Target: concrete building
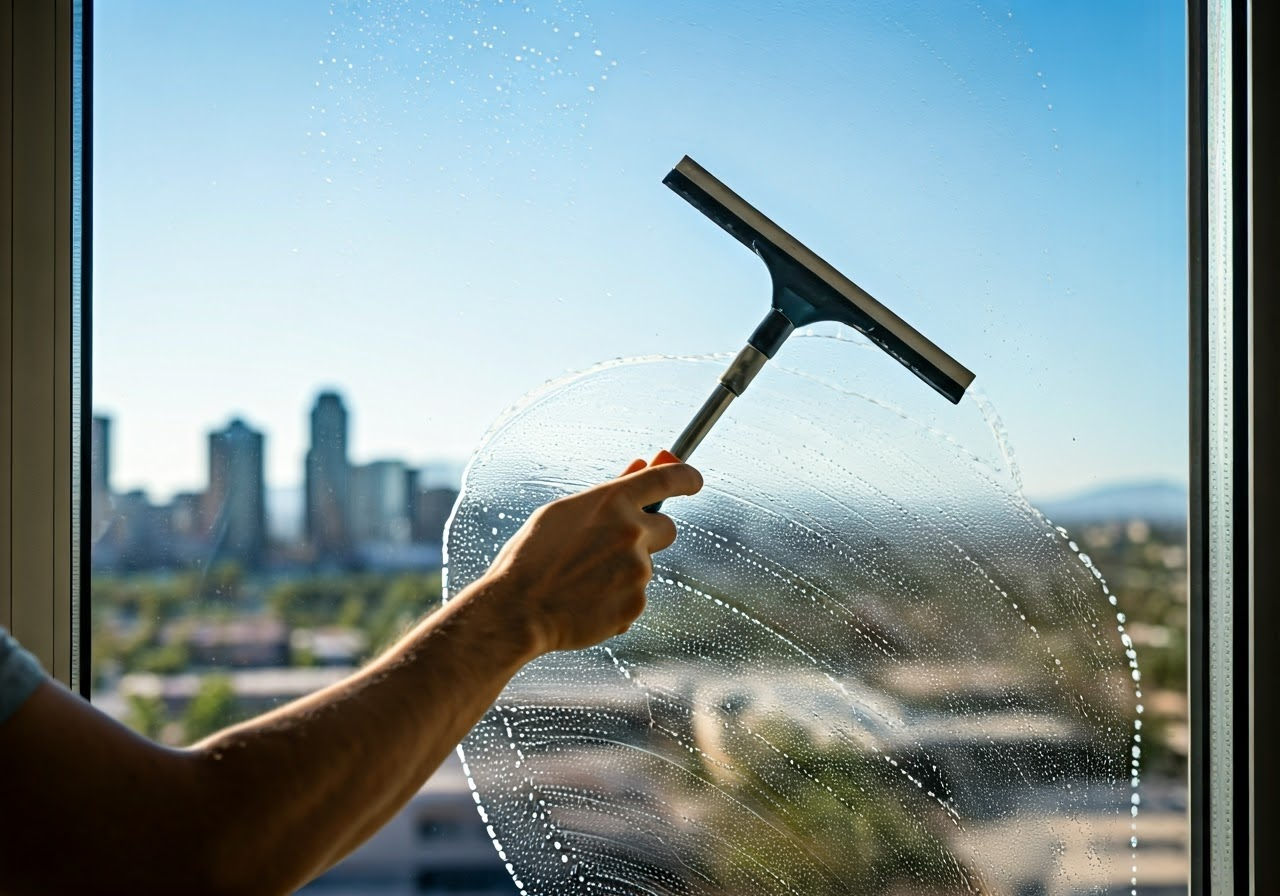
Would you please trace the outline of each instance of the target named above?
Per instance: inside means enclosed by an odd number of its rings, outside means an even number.
[[[266,545],[265,481],[264,474],[264,436],[236,418],[224,429],[209,434],[209,484],[204,496],[203,513],[206,529],[209,533],[211,561],[234,560],[251,568],[257,566],[263,558]]]
[[[266,712],[290,701],[310,694],[350,676],[357,669],[349,667],[301,668],[290,667],[236,668],[224,673],[232,687],[238,708],[248,715]],[[200,691],[205,674],[191,671],[172,675],[134,672],[122,675],[116,692],[94,696],[94,704],[108,714],[121,719],[125,715],[129,697],[159,698],[172,717],[180,717]]]
[[[173,564],[178,567],[189,567],[200,563],[206,558],[209,548],[209,533],[204,524],[204,495],[200,492],[182,492],[175,495],[167,508],[169,541],[167,553]]]
[[[292,659],[290,632],[283,622],[274,618],[239,617],[220,621],[199,621],[183,620],[166,625],[162,640],[168,644],[184,644],[188,652],[188,667],[194,670],[210,668],[235,668],[240,669],[261,668],[272,669],[289,667]]]
[[[167,510],[153,505],[144,491],[135,490],[111,497],[111,511],[104,523],[103,531],[92,547],[92,560],[95,570],[131,571],[154,568],[169,565],[169,531]]]
[[[350,550],[349,505],[348,415],[340,396],[334,392],[324,392],[319,395],[310,415],[310,446],[306,456],[304,527],[305,535],[317,561],[344,562]]]
[[[442,545],[445,524],[458,497],[458,491],[452,487],[438,486],[417,490],[413,496],[412,537],[414,542],[438,547]]]
[[[98,539],[106,530],[110,522],[112,510],[110,483],[110,437],[111,419],[105,416],[96,415],[92,417],[91,430],[91,453],[89,473],[90,495],[90,509],[93,538]]]
[[[289,634],[291,655],[296,658],[300,655],[308,657],[311,665],[319,667],[337,666],[346,668],[355,667],[367,651],[369,640],[367,634],[359,629],[333,625],[316,628],[295,628]]]
[[[203,494],[187,492],[177,494],[168,505],[155,505],[144,491],[136,490],[110,497],[110,511],[92,545],[93,567],[99,570],[124,571],[189,567],[201,563],[207,558],[210,549]]]
[[[412,485],[416,479],[401,461],[382,460],[352,468],[350,482],[350,533],[355,544],[374,543],[405,545],[411,541]]]

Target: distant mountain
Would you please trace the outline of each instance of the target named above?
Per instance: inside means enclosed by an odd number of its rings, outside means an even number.
[[[1185,524],[1188,498],[1187,486],[1167,481],[1120,483],[1103,486],[1072,495],[1043,500],[1032,500],[1031,503],[1054,522],[1097,522],[1138,519],[1157,524],[1176,525]]]

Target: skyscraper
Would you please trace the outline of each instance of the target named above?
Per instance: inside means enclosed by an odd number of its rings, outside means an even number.
[[[412,526],[413,540],[419,543],[428,544],[438,547],[442,546],[445,524],[459,495],[457,490],[446,486],[437,486],[414,491]]]
[[[383,460],[352,468],[350,482],[350,532],[354,543],[376,542],[403,545],[409,543],[411,535],[412,487],[416,479],[401,461]]]
[[[91,438],[91,456],[90,479],[92,493],[108,493],[110,485],[110,418],[102,415],[94,415],[92,419]]]
[[[98,539],[104,532],[111,518],[110,474],[110,437],[111,419],[105,416],[97,415],[92,417],[91,430],[90,493],[90,509],[93,539]]]
[[[264,460],[264,439],[261,433],[250,428],[242,420],[234,419],[225,429],[209,433],[209,483],[204,498],[204,515],[212,546],[214,560],[233,559],[251,567],[260,563],[266,544],[266,530]]]
[[[348,555],[350,546],[349,519],[349,487],[350,471],[347,452],[348,417],[340,396],[334,392],[323,392],[319,396],[310,414],[310,445],[306,458],[305,481],[305,533],[317,560],[342,560]]]

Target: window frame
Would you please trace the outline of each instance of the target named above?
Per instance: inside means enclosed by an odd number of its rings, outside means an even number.
[[[1277,33],[1274,6],[1238,0],[1194,0],[1188,4],[1189,421],[1189,709],[1192,762],[1189,769],[1190,889],[1194,894],[1272,892],[1280,879],[1274,863],[1257,864],[1258,794],[1276,793],[1275,770],[1255,761],[1257,695],[1274,676],[1275,652],[1255,650],[1254,632],[1270,630],[1275,611],[1266,599],[1280,582],[1280,561],[1267,548],[1278,526],[1264,511],[1280,494],[1274,461],[1279,434],[1274,386],[1280,379],[1275,353],[1264,351],[1279,322],[1273,305],[1253,299],[1274,292],[1276,254],[1257,253],[1254,247],[1274,245],[1275,211],[1274,175],[1264,166],[1256,177],[1255,160],[1275,157],[1260,151],[1274,129],[1274,105],[1253,104],[1253,95],[1268,96],[1275,83],[1274,60],[1252,53],[1252,46],[1267,47]]]
[[[73,188],[74,0],[4,0],[0,7],[0,57],[11,61],[0,68],[0,309],[0,391],[7,407],[0,428],[0,549],[0,624],[11,630],[59,681],[78,689],[88,652],[80,642],[78,563],[72,561],[79,546],[78,494],[72,454],[80,448],[76,426],[82,405],[72,399],[79,389],[73,290]]]
[[[1253,299],[1276,292],[1276,253],[1255,250],[1277,245],[1275,176],[1264,160],[1274,159],[1274,104],[1251,103],[1275,85],[1275,56],[1251,52],[1277,36],[1275,5],[1238,0],[1188,0],[1188,126],[1190,502],[1189,513],[1189,686],[1192,762],[1190,770],[1191,893],[1280,892],[1276,863],[1256,863],[1255,843],[1262,837],[1256,795],[1278,793],[1274,763],[1254,763],[1260,693],[1274,679],[1275,651],[1256,651],[1253,633],[1274,631],[1274,604],[1262,598],[1280,592],[1280,552],[1268,549],[1278,528],[1268,509],[1280,499],[1278,464],[1280,352],[1264,350],[1280,325],[1275,304]],[[36,654],[55,677],[87,697],[90,682],[88,515],[89,444],[79,424],[91,419],[92,0],[0,0],[0,71],[0,394],[6,398],[0,437],[0,622]],[[1211,275],[1211,260],[1226,246],[1229,289]],[[1229,173],[1213,165],[1209,150],[1228,140]],[[1224,60],[1233,75],[1228,93],[1221,85]],[[79,95],[74,84],[77,57],[84,71]],[[1217,319],[1231,322],[1215,333]]]

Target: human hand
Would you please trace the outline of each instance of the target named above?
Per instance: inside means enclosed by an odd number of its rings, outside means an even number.
[[[529,632],[535,654],[586,647],[626,631],[645,607],[645,589],[652,575],[651,555],[673,544],[677,534],[674,522],[665,514],[644,512],[643,507],[673,496],[695,494],[703,485],[697,470],[663,451],[651,465],[642,460],[633,461],[619,478],[552,502],[536,510],[499,553],[485,577],[508,596],[503,609]]]

